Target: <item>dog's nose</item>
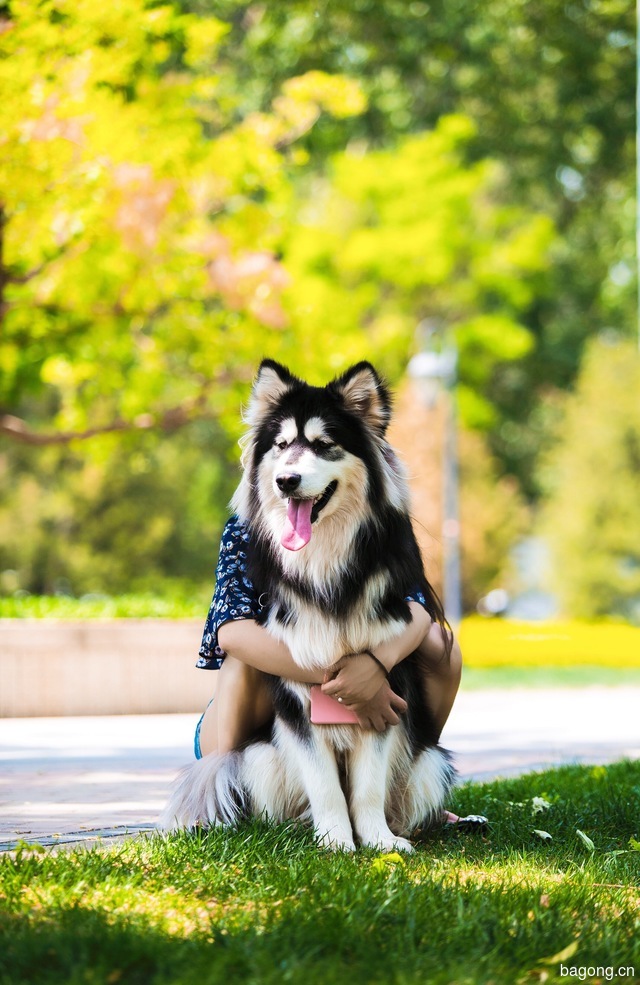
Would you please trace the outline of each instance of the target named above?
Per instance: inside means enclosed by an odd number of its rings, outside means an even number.
[[[300,484],[302,478],[300,474],[294,473],[282,473],[276,477],[276,483],[280,490],[286,493],[293,492]]]

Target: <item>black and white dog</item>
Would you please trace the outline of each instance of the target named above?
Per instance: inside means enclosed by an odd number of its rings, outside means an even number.
[[[264,593],[261,621],[269,632],[287,645],[297,665],[323,673],[346,654],[370,649],[401,634],[412,616],[404,597],[419,587],[432,617],[444,624],[442,608],[426,578],[410,521],[405,473],[384,436],[392,412],[388,390],[370,363],[360,362],[324,388],[309,386],[273,360],[264,360],[257,375],[247,415],[249,430],[243,456],[244,473],[232,504],[250,532],[248,573],[257,593]],[[381,734],[353,725],[315,725],[310,723],[310,686],[272,677],[276,717],[269,741],[251,741],[243,750],[222,756],[208,755],[188,768],[179,780],[161,823],[169,828],[235,823],[247,815],[264,815],[275,820],[309,817],[320,840],[335,849],[354,850],[355,844],[410,851],[409,833],[439,812],[455,776],[447,753],[439,747],[415,653],[391,672],[390,684],[409,704],[400,724]]]

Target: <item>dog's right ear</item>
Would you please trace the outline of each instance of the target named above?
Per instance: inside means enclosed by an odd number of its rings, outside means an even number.
[[[255,426],[263,417],[275,407],[287,391],[300,382],[286,367],[271,359],[264,359],[260,365],[253,386],[250,400],[245,419],[250,426]]]
[[[329,389],[339,395],[347,410],[359,418],[381,436],[385,433],[391,417],[391,396],[387,386],[369,362],[361,361],[348,370],[329,384]]]

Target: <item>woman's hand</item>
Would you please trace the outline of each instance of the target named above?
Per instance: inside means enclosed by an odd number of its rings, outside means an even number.
[[[323,692],[333,697],[338,698],[355,713],[361,726],[383,732],[388,725],[397,725],[399,721],[398,715],[407,711],[407,703],[392,690],[380,665],[366,653],[344,656],[327,674],[322,688]]]
[[[371,700],[365,703],[354,703],[350,709],[356,713],[360,725],[365,728],[374,729],[379,732],[384,732],[389,725],[395,726],[399,724],[399,715],[407,711],[407,702],[394,692],[386,680]]]
[[[371,700],[380,689],[386,678],[384,670],[366,653],[348,655],[342,658],[325,674],[325,680],[322,686],[322,691],[331,697],[340,698],[345,705],[363,704]]]

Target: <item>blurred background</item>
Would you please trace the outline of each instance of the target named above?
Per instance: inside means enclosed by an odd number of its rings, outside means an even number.
[[[360,358],[372,360],[397,391],[393,440],[410,466],[416,525],[431,580],[445,592],[449,613],[462,616],[470,668],[586,664],[620,670],[640,667],[640,395],[635,244],[635,27],[633,6],[623,0],[457,3],[386,0],[283,3],[48,0],[37,5],[18,1],[0,5],[0,140],[0,617],[204,617],[211,596],[219,537],[238,476],[240,410],[261,357],[277,358],[312,383],[323,383]],[[515,630],[513,625],[550,622],[555,629]]]

